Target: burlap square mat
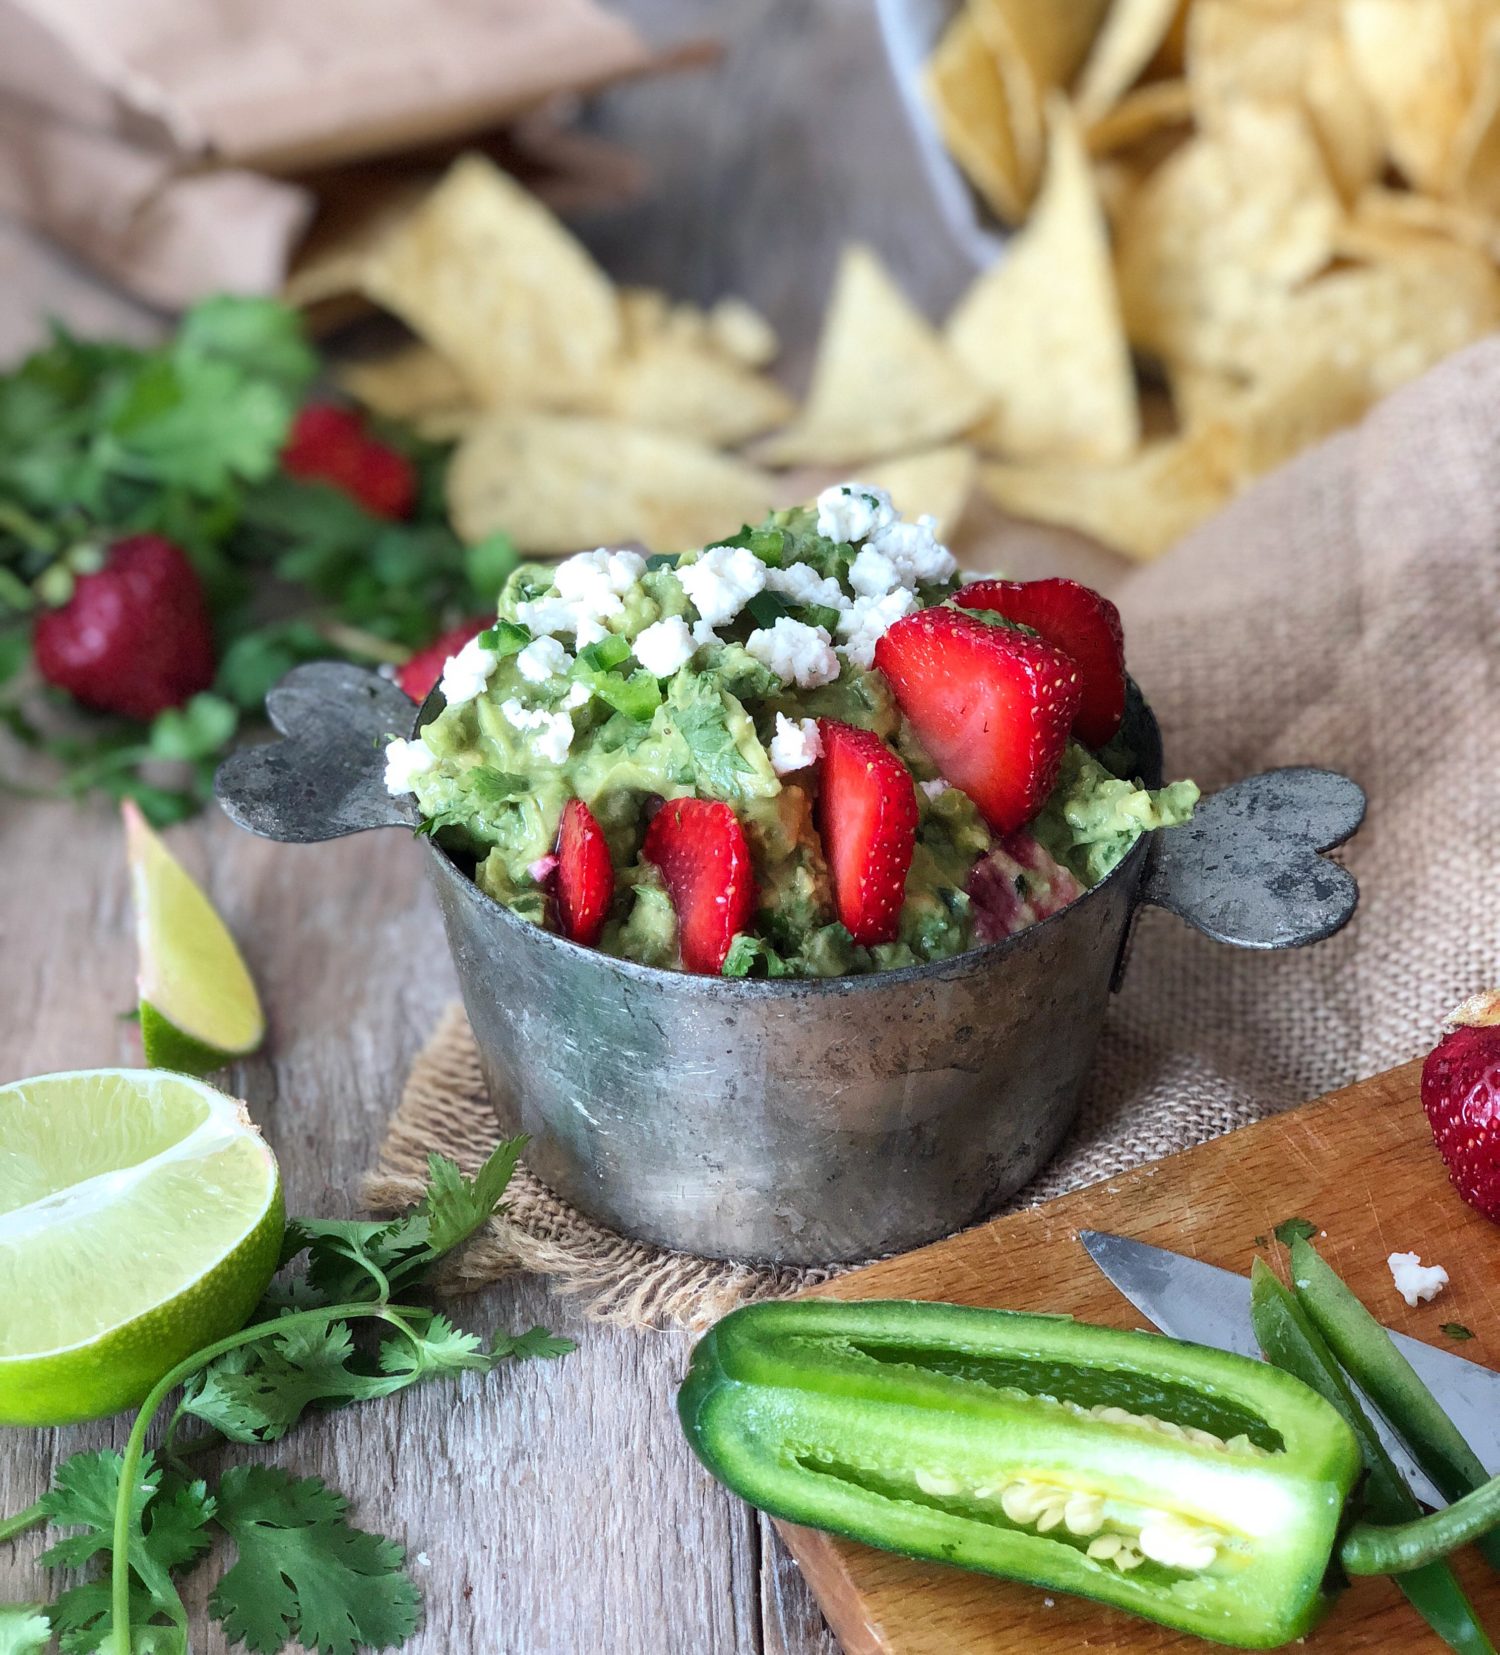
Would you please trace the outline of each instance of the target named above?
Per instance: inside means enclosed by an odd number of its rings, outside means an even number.
[[[1470,991],[1500,983],[1500,338],[1466,350],[1380,405],[1366,420],[1265,479],[1157,564],[1125,575],[1111,589],[1124,614],[1133,670],[1160,718],[1171,772],[1194,776],[1207,792],[1271,765],[1323,764],[1355,777],[1369,794],[1369,817],[1343,858],[1361,883],[1361,910],[1346,932],[1314,948],[1264,955],[1223,948],[1156,910],[1140,916],[1125,984],[1110,1009],[1078,1125],[1058,1160],[1012,1206],[1043,1199],[1201,1141],[1417,1055],[1434,1042],[1442,1016]],[[518,1268],[550,1275],[559,1290],[584,1295],[591,1315],[640,1327],[699,1326],[746,1299],[790,1293],[836,1272],[775,1271],[696,1259],[629,1242],[575,1213],[523,1173],[508,1215],[460,1265],[459,1284],[473,1286]],[[463,1014],[451,1011],[415,1065],[369,1191],[380,1206],[400,1205],[417,1192],[429,1149],[475,1165],[497,1135]],[[974,561],[1004,566],[1004,534]]]

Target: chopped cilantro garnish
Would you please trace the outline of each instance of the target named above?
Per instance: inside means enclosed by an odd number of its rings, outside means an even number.
[[[1286,1246],[1290,1246],[1294,1240],[1309,1240],[1318,1233],[1318,1226],[1304,1218],[1294,1217],[1283,1221],[1276,1226],[1273,1233],[1277,1241]]]
[[[1459,1342],[1469,1340],[1475,1337],[1472,1331],[1463,1324],[1455,1322],[1440,1324],[1440,1331],[1450,1339]]]

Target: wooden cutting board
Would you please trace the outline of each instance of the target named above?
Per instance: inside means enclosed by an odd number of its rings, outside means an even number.
[[[1083,1320],[1132,1328],[1147,1324],[1096,1269],[1076,1238],[1079,1227],[1117,1231],[1245,1273],[1256,1251],[1284,1265],[1283,1249],[1265,1239],[1284,1218],[1305,1216],[1327,1233],[1317,1244],[1332,1264],[1387,1324],[1441,1345],[1440,1323],[1459,1322],[1475,1332],[1461,1354],[1500,1367],[1500,1231],[1457,1199],[1433,1146],[1419,1099],[1420,1064],[1412,1064],[1349,1087],[1314,1103],[1022,1213],[996,1220],[926,1249],[851,1273],[817,1290],[818,1295],[846,1299],[897,1297],[1071,1313]],[[897,1557],[791,1525],[779,1525],[848,1655],[1068,1655],[1083,1650],[1129,1655],[1200,1654],[1210,1646],[1102,1606]],[[1304,1647],[1316,1655],[1420,1655],[1444,1649],[1387,1580],[1367,1579],[1352,1587]],[[1409,1310],[1395,1291],[1385,1261],[1391,1251],[1411,1251],[1448,1268],[1452,1284],[1431,1304]],[[1469,1555],[1457,1564],[1478,1610],[1500,1637],[1500,1578]]]

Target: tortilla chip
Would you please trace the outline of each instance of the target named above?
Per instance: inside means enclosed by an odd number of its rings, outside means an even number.
[[[680,433],[716,447],[733,446],[784,423],[795,413],[796,404],[778,385],[719,350],[711,343],[706,318],[699,338],[667,330],[637,345],[601,382],[600,411],[634,423]]]
[[[362,404],[382,417],[407,421],[441,412],[472,409],[474,405],[464,382],[449,360],[425,344],[412,343],[378,358],[351,362],[338,369],[335,376],[340,387]]]
[[[1330,5],[1301,5],[1293,9],[1268,8],[1263,0],[1198,0],[1188,15],[1188,75],[1196,116],[1201,126],[1212,130],[1226,111],[1246,101],[1297,106],[1307,115],[1334,182],[1345,200],[1350,200],[1377,176],[1384,159],[1381,125],[1352,66],[1337,10]]]
[[[1363,364],[1341,360],[1334,354],[1326,352],[1303,357],[1286,357],[1277,362],[1269,376],[1210,405],[1205,386],[1200,385],[1192,417],[1196,423],[1219,425],[1230,433],[1225,463],[1241,485],[1270,471],[1339,430],[1357,422],[1371,405],[1370,382]]]
[[[763,473],[681,437],[606,419],[499,411],[486,416],[469,431],[454,454],[446,479],[450,512],[457,532],[470,543],[501,530],[525,553],[552,554],[634,540],[660,551],[677,551],[701,545],[763,515],[772,501],[771,481]]]
[[[282,289],[282,299],[295,308],[307,308],[361,293],[365,267],[372,252],[389,233],[418,207],[425,193],[425,185],[415,180],[383,182],[381,186],[324,193],[311,230],[301,243]]]
[[[584,405],[593,394],[596,379],[620,348],[622,329],[613,286],[569,232],[521,186],[481,156],[461,157],[416,211],[385,238],[368,261],[363,278],[365,291],[452,360],[481,403],[563,408]]]
[[[960,11],[942,37],[925,68],[925,92],[948,151],[998,218],[1012,224],[1024,218],[1035,183],[1035,164],[1027,168],[1024,143],[1017,140],[1018,115],[1012,104],[1013,73],[1009,86],[970,12]],[[1023,130],[1029,125],[1024,96],[1018,123]]]
[[[1263,360],[1312,361],[1325,356],[1342,370],[1359,370],[1371,403],[1426,371],[1440,359],[1500,327],[1500,276],[1486,254],[1429,237],[1420,247],[1389,248],[1384,259],[1367,267],[1337,270],[1306,285],[1292,299],[1274,325],[1246,338],[1247,351]]]
[[[629,348],[660,333],[666,328],[673,305],[667,294],[661,290],[653,288],[624,288],[617,293],[624,345]]]
[[[981,485],[1010,514],[1072,528],[1141,561],[1155,558],[1223,505],[1233,493],[1232,438],[1221,426],[1211,426],[1197,432],[1146,445],[1132,460],[1117,466],[1096,467],[1068,464],[1022,466],[991,463],[981,469]]]
[[[1342,209],[1305,118],[1293,109],[1242,104],[1226,109],[1214,133],[1200,133],[1171,156],[1140,188],[1122,222],[1117,263],[1122,307],[1130,341],[1168,361],[1234,369],[1246,366],[1244,334],[1278,312],[1293,287],[1325,266],[1331,254]]]
[[[1388,155],[1408,180],[1418,187],[1440,193],[1448,180],[1468,99],[1468,86],[1458,24],[1448,0],[1342,0],[1342,24],[1354,70],[1380,120]]]
[[[774,328],[755,308],[742,298],[731,295],[720,298],[709,309],[706,316],[708,334],[720,351],[749,367],[756,368],[768,366],[780,353],[780,343]]]
[[[1105,221],[1073,115],[1060,97],[1049,105],[1050,161],[1047,175],[1031,216],[993,269],[978,279],[949,320],[947,337],[954,354],[994,401],[994,412],[976,434],[982,446],[1017,457],[1110,461],[1123,459],[1138,445],[1139,425],[1134,377],[1116,292]]]
[[[1007,44],[1021,55],[1031,71],[1035,84],[1044,93],[1067,86],[1088,54],[1107,9],[1109,0],[1016,0],[969,0],[969,6],[993,53],[999,54]]]
[[[928,515],[935,519],[937,536],[941,540],[950,534],[960,521],[977,479],[978,461],[973,448],[958,443],[863,466],[859,480],[887,490],[897,510],[906,518]]]
[[[1465,203],[1493,217],[1500,216],[1500,19],[1495,19],[1480,43],[1476,54],[1477,82],[1471,103],[1455,140],[1452,168],[1453,187]]]
[[[1180,80],[1162,80],[1141,86],[1128,93],[1112,108],[1090,126],[1086,135],[1090,155],[1100,156],[1134,145],[1166,128],[1184,127],[1192,120],[1192,94],[1187,82]]]
[[[1342,256],[1371,258],[1378,238],[1381,255],[1404,244],[1409,251],[1416,239],[1435,236],[1481,251],[1500,261],[1500,228],[1487,211],[1410,191],[1373,186],[1362,192],[1349,219],[1341,226],[1335,247]]]
[[[843,254],[828,308],[806,405],[792,424],[760,445],[757,456],[771,464],[850,464],[939,443],[969,429],[988,412],[988,398],[957,364],[932,326],[911,306],[867,246],[851,245]]]
[[[1167,38],[1177,14],[1178,0],[1113,0],[1079,76],[1074,96],[1078,117],[1085,127],[1100,119],[1136,81]],[[1034,0],[1043,5],[1057,4],[1059,0]]]

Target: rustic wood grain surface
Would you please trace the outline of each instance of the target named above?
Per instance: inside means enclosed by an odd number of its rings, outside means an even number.
[[[838,1648],[778,1536],[696,1467],[678,1434],[671,1401],[685,1363],[685,1342],[592,1326],[534,1282],[518,1280],[464,1305],[474,1327],[549,1325],[580,1340],[575,1356],[314,1421],[273,1452],[278,1462],[325,1477],[352,1497],[356,1519],[399,1537],[413,1553],[428,1608],[415,1655],[830,1655]],[[762,305],[785,333],[794,382],[804,367],[838,249],[851,236],[874,242],[910,293],[936,315],[957,293],[967,273],[929,202],[880,51],[868,0],[628,0],[623,9],[657,42],[712,32],[728,46],[718,70],[618,89],[589,114],[594,126],[645,156],[654,178],[647,198],[581,226],[612,272],[703,301],[733,289]],[[292,1211],[347,1214],[411,1059],[456,988],[435,909],[421,883],[420,859],[398,833],[299,850],[255,842],[212,815],[173,832],[171,843],[203,881],[240,939],[267,999],[272,1031],[264,1054],[230,1074],[281,1156]],[[4,1079],[52,1069],[137,1061],[136,1035],[119,1017],[133,1000],[134,949],[119,827],[109,814],[18,802],[0,793],[1,1066]],[[162,323],[13,225],[0,221],[0,363],[39,341],[50,312],[86,333],[148,338]],[[79,1448],[123,1441],[121,1424],[0,1436],[0,1514],[24,1507],[45,1487],[56,1459]],[[0,1601],[40,1597],[48,1590],[34,1535],[0,1551]],[[225,1641],[195,1604],[195,1649],[219,1652]],[[1021,569],[1037,554],[1023,538],[1010,561]]]
[[[1419,1063],[1350,1086],[1320,1101],[1028,1211],[1002,1218],[934,1246],[848,1275],[817,1291],[833,1298],[912,1298],[1045,1311],[1065,1308],[1082,1320],[1129,1328],[1145,1326],[1140,1315],[1095,1268],[1076,1238],[1080,1226],[1115,1231],[1244,1273],[1256,1251],[1284,1263],[1283,1251],[1267,1239],[1284,1219],[1301,1215],[1319,1226],[1323,1254],[1384,1322],[1418,1338],[1442,1345],[1439,1324],[1451,1319],[1476,1330],[1462,1355],[1494,1366],[1500,1297],[1494,1227],[1458,1200],[1435,1153],[1419,1096]],[[851,1655],[1067,1655],[1082,1648],[1117,1655],[1192,1655],[1203,1642],[1097,1605],[901,1558],[789,1525],[792,1544]],[[1356,1581],[1321,1627],[1302,1641],[1310,1655],[1440,1655],[1443,1643],[1425,1628],[1388,1579]],[[1453,1280],[1438,1303],[1408,1308],[1394,1291],[1385,1258],[1396,1249],[1448,1266]],[[1500,1607],[1500,1583],[1471,1550],[1458,1565],[1477,1608],[1492,1624]]]

